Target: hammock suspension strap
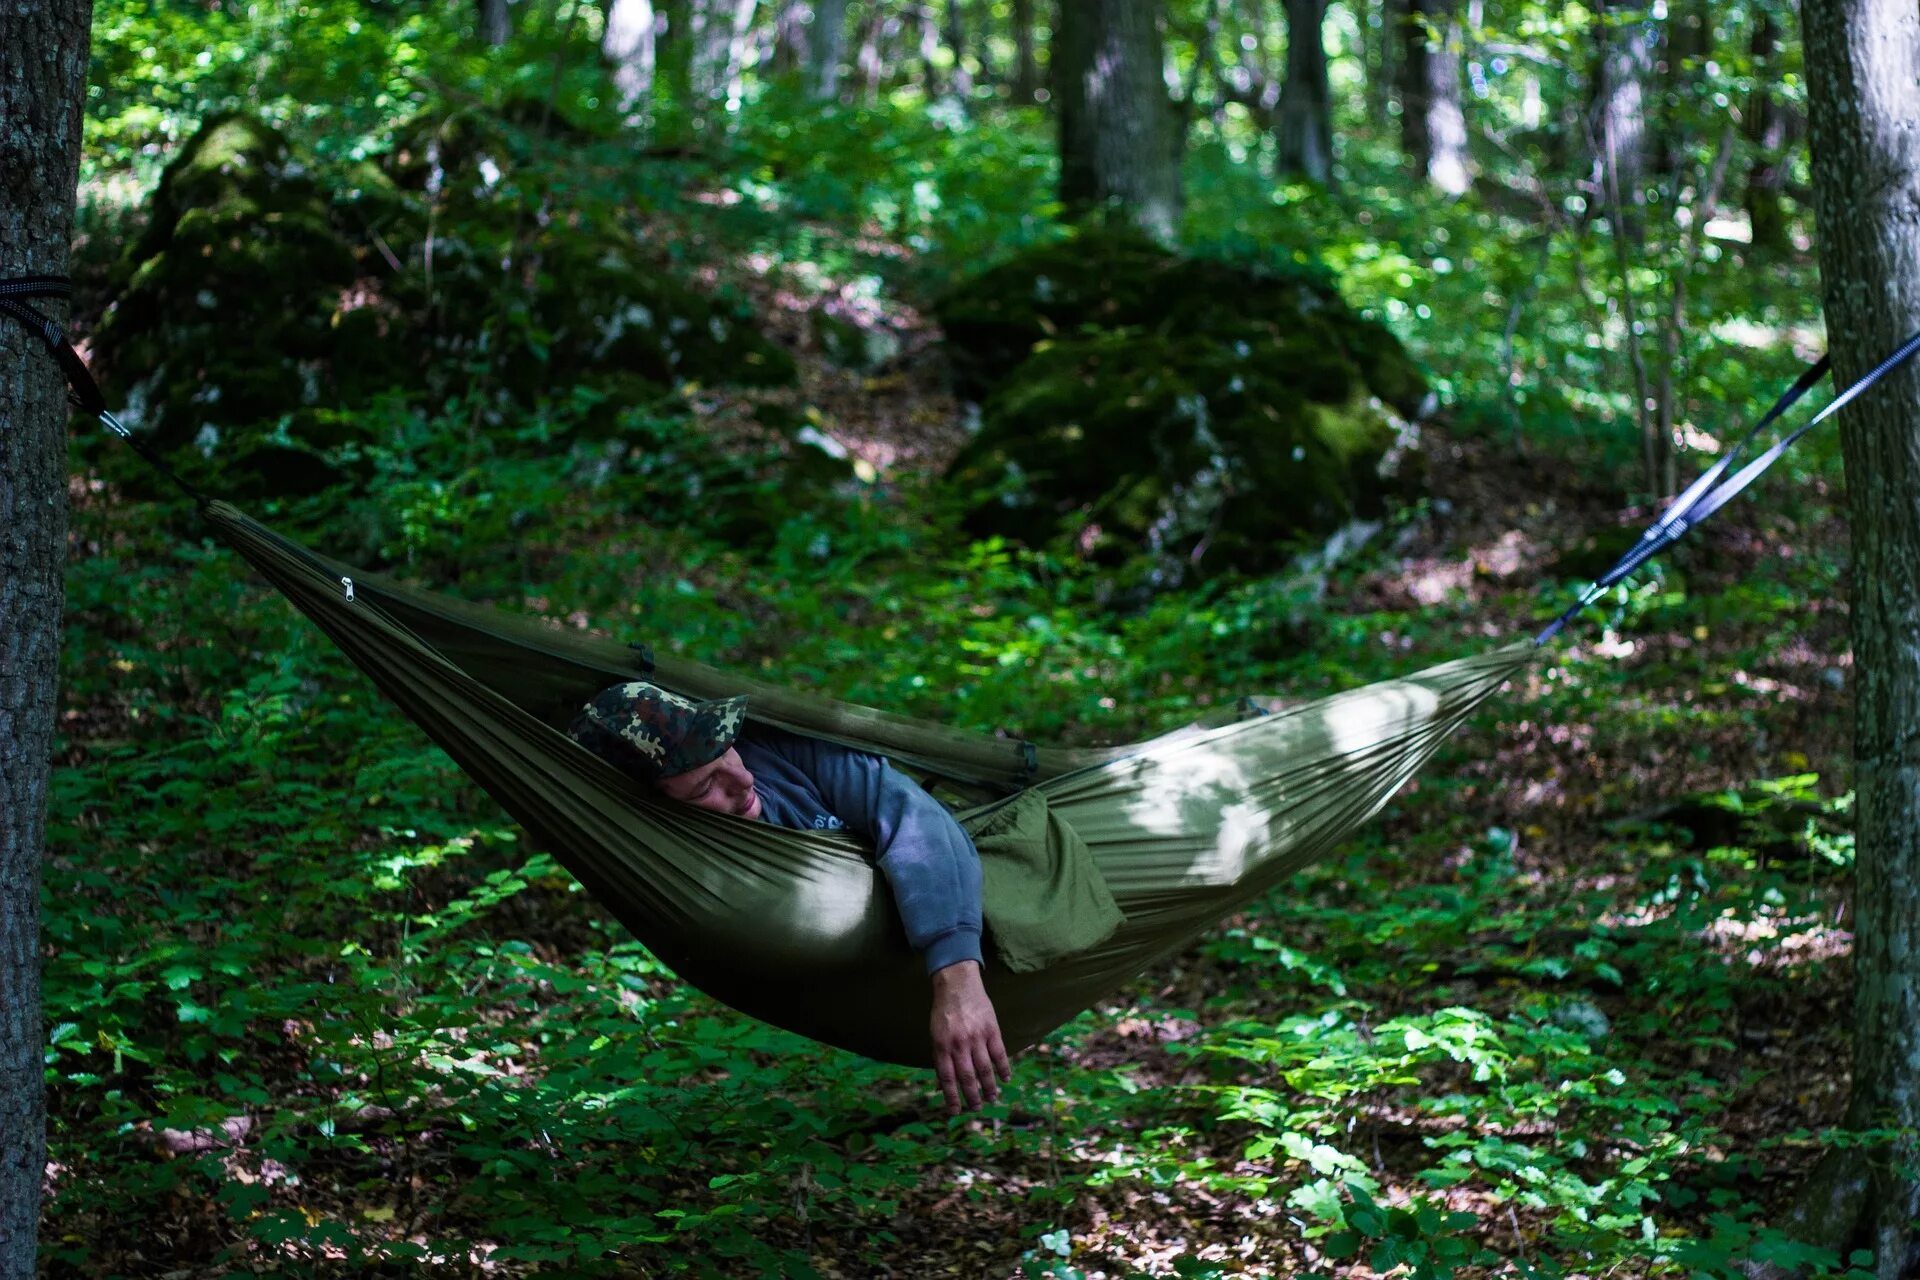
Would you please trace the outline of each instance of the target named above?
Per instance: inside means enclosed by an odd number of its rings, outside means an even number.
[[[21,299],[34,298],[71,298],[72,288],[68,278],[50,275],[29,275],[0,279],[0,316],[11,318],[38,338],[60,366],[67,382],[68,399],[78,411],[94,418],[131,446],[138,455],[202,508],[211,498],[178,474],[147,442],[136,435],[112,413],[85,362],[51,318]]]
[[[1691,529],[1706,520],[1755,481],[1804,435],[1920,353],[1920,333],[1915,334],[1856,382],[1839,393],[1809,421],[1780,439],[1731,475],[1725,474],[1759,435],[1809,392],[1830,371],[1830,357],[1823,354],[1779,397],[1756,424],[1670,504],[1614,566],[1580,593],[1577,601],[1534,638],[1535,645],[1544,645],[1593,602]]]

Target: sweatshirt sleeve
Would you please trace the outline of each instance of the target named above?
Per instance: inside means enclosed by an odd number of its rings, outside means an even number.
[[[961,961],[982,959],[981,868],[973,842],[942,804],[880,757],[814,739],[785,735],[777,748],[813,779],[829,809],[853,832],[874,842],[878,866],[890,884],[911,946],[923,954],[928,974]]]

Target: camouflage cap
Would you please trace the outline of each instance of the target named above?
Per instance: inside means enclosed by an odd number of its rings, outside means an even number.
[[[691,771],[725,755],[745,723],[746,696],[695,702],[647,682],[635,681],[612,686],[595,695],[568,726],[570,735],[604,759],[651,782]]]

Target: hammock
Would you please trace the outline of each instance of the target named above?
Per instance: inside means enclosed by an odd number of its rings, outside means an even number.
[[[930,986],[900,927],[885,882],[855,839],[840,834],[779,828],[668,802],[575,743],[561,728],[587,698],[611,683],[640,677],[696,698],[749,694],[749,719],[882,754],[916,771],[1005,791],[1032,785],[1085,842],[1126,920],[1107,940],[1037,972],[1012,972],[988,953],[984,978],[1009,1050],[1030,1045],[1336,846],[1372,817],[1467,715],[1539,651],[1527,642],[1281,712],[1179,731],[1129,748],[1085,751],[1036,748],[776,687],[388,581],[313,553],[217,501],[204,509],[213,530],[328,635],[358,667],[659,958],[685,980],[742,1013],[877,1060],[929,1066]],[[957,815],[970,831],[1001,807],[992,801]]]
[[[1639,542],[1535,639],[1265,716],[1250,708],[1234,720],[1188,727],[1128,748],[1071,751],[971,733],[789,690],[394,583],[316,554],[195,490],[111,414],[85,366],[55,326],[21,299],[69,295],[62,278],[0,279],[0,315],[26,325],[61,363],[75,404],[118,434],[199,504],[212,529],[327,634],[363,672],[681,978],[740,1011],[817,1040],[888,1062],[929,1066],[930,986],[899,925],[888,890],[856,841],[839,834],[778,828],[668,802],[575,743],[560,729],[590,695],[615,682],[642,677],[695,699],[749,694],[749,720],[879,753],[917,771],[1001,793],[1037,791],[1084,842],[1125,920],[1106,939],[1041,969],[1016,973],[988,953],[984,978],[1010,1051],[1032,1044],[1158,961],[1173,954],[1362,827],[1458,726],[1581,610],[1743,490],[1804,434],[1920,352],[1918,333],[1809,420],[1728,475],[1751,443],[1828,372],[1824,355],[1646,530]],[[978,832],[1001,808],[1002,799],[959,812],[961,825]]]

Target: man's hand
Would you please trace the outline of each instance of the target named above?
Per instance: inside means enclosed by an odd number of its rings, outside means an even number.
[[[997,1100],[1000,1082],[1010,1078],[1010,1067],[995,1013],[985,990],[979,961],[966,960],[939,970],[932,976],[934,994],[931,1022],[933,1056],[938,1080],[945,1095],[950,1115],[960,1112],[963,1096],[967,1109],[978,1109],[982,1102]]]

